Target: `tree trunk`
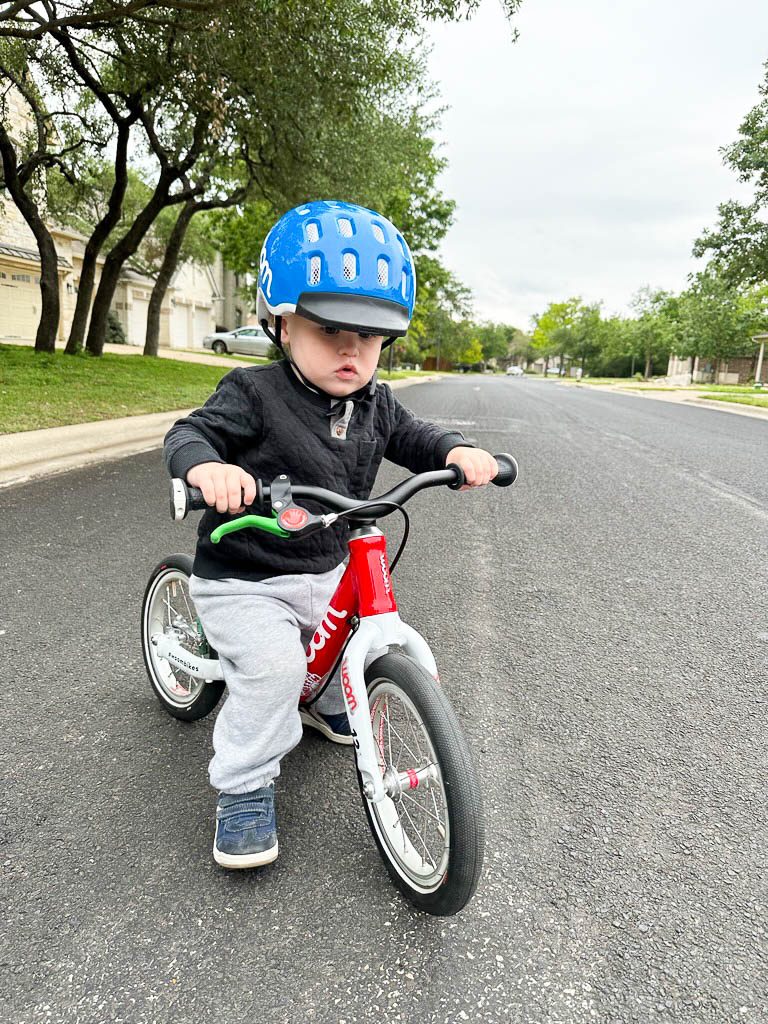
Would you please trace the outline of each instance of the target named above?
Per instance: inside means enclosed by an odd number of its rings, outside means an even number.
[[[162,263],[151,294],[148,310],[146,335],[143,356],[157,356],[159,348],[160,319],[162,303],[177,265],[183,240],[191,219],[197,209],[194,200],[188,200],[180,211],[168,242]]]
[[[644,374],[644,379],[647,380],[651,377],[652,363],[652,357],[651,350],[649,347],[646,351],[646,358]]]
[[[108,314],[123,265],[135,252],[160,211],[167,205],[168,191],[174,176],[162,173],[153,196],[137,217],[129,230],[113,247],[106,258],[93,306],[86,342],[86,348],[91,354],[99,356],[103,353]]]
[[[41,313],[35,340],[35,351],[53,353],[60,319],[60,304],[58,282],[58,262],[54,242],[35,202],[26,191],[19,174],[14,146],[4,126],[0,122],[0,154],[2,158],[4,184],[20,212],[33,233],[37,243],[40,260]]]
[[[118,128],[118,138],[115,159],[115,181],[111,191],[106,213],[95,227],[86,245],[79,283],[75,310],[69,336],[65,350],[65,354],[76,354],[82,349],[92,298],[98,256],[107,237],[119,221],[128,180],[127,165],[127,146],[132,122],[121,122]]]

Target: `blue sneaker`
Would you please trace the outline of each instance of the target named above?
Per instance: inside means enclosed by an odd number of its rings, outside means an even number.
[[[220,793],[216,813],[217,824],[213,850],[214,860],[223,867],[235,869],[256,867],[270,863],[278,857],[278,849],[273,782],[266,786],[250,792],[241,794]]]
[[[320,713],[312,706],[301,706],[300,711],[300,716],[303,724],[319,731],[332,742],[343,745],[352,745],[354,740],[346,713],[327,715]]]

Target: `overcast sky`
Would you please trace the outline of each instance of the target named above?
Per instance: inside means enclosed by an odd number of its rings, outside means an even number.
[[[459,203],[455,222],[441,250],[446,263],[474,291],[476,318],[502,320],[527,329],[531,316],[549,303],[578,294],[588,301],[604,300],[606,312],[625,312],[632,294],[644,284],[680,291],[696,262],[690,256],[692,241],[704,227],[714,224],[717,203],[747,194],[722,163],[719,147],[734,140],[743,117],[756,102],[768,50],[768,0],[544,0],[525,0],[515,23],[521,36],[513,46],[498,0],[486,0],[472,22],[434,27],[431,69],[447,105],[441,135],[449,167],[442,180],[443,191]]]

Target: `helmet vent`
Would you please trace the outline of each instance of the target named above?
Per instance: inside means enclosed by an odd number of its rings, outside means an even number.
[[[380,256],[377,262],[377,278],[379,285],[386,287],[388,285],[389,275],[389,268],[388,261]]]
[[[345,280],[351,280],[355,278],[357,274],[357,260],[355,254],[352,252],[348,251],[343,253],[343,276]]]
[[[312,244],[317,243],[320,237],[319,226],[316,221],[310,221],[306,223],[306,233],[307,241]]]
[[[385,239],[383,231],[381,227],[377,223],[372,223],[371,228],[374,237],[377,242],[381,244],[385,244]]]
[[[398,234],[397,238],[404,256],[406,260],[410,260],[410,255],[406,244],[403,238]]]
[[[309,280],[311,285],[316,285],[320,282],[321,274],[321,256],[311,256],[309,263]]]
[[[401,290],[404,297],[407,298],[407,276],[403,271],[401,278]]]
[[[345,218],[339,218],[337,221],[339,232],[342,237],[352,237],[353,233],[353,229],[351,221]]]

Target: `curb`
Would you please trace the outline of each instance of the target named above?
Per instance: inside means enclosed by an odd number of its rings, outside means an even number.
[[[621,388],[613,388],[610,393],[623,394],[653,400],[671,402],[678,404],[693,405],[713,410],[764,419],[768,418],[768,409],[755,406],[742,405],[738,403],[728,402],[711,399],[697,395],[679,396],[679,393],[647,392]],[[598,390],[595,386],[594,390]]]
[[[21,484],[32,479],[56,474],[104,461],[122,458],[161,447],[165,435],[176,420],[192,411],[190,408],[172,411],[78,424],[10,434],[0,435],[0,488]],[[393,389],[440,380],[439,375],[386,382]]]

